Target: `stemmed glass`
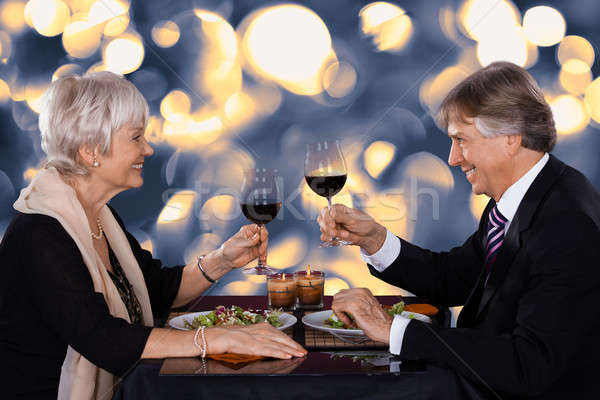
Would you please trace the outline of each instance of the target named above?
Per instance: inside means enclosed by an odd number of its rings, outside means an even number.
[[[316,194],[327,198],[329,209],[332,207],[331,197],[338,193],[343,187],[347,179],[347,169],[339,141],[325,141],[308,144],[307,146],[304,169],[306,182],[309,186]],[[336,238],[332,238],[332,240],[321,243],[320,247],[334,247],[351,244],[349,242]]]
[[[261,230],[264,225],[272,221],[278,213],[282,205],[281,192],[278,187],[276,177],[278,172],[272,169],[258,168],[245,170],[241,191],[241,196],[240,203],[243,214],[250,221],[258,225]],[[243,269],[243,273],[248,274],[265,275],[277,273],[277,271],[263,264],[260,258],[257,266]]]

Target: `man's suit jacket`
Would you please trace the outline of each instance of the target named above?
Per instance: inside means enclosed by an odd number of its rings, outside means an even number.
[[[461,246],[447,252],[437,253],[422,249],[401,239],[401,251],[395,262],[380,274],[370,265],[372,273],[389,283],[403,288],[440,305],[449,306],[464,305],[455,329],[427,326],[417,321],[411,321],[404,334],[401,357],[422,359],[446,365],[477,382],[486,381],[503,399],[520,396],[550,398],[600,398],[600,380],[596,373],[600,360],[600,195],[581,173],[551,156],[549,160],[527,191],[506,234],[486,285],[484,275],[485,241],[489,212],[495,203],[492,199],[483,214],[478,230]]]

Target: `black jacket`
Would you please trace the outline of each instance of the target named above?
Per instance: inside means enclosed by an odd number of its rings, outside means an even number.
[[[401,253],[391,266],[379,273],[370,266],[372,273],[387,282],[403,288],[440,305],[451,306],[464,305],[455,328],[428,327],[417,321],[410,321],[403,339],[401,357],[422,359],[449,366],[478,383],[480,377],[503,398],[536,397],[543,399],[586,398],[600,399],[600,381],[596,373],[600,360],[600,204],[600,195],[581,173],[552,156],[527,191],[509,227],[486,285],[483,271],[488,214],[495,203],[492,199],[483,214],[478,230],[461,246],[447,252],[437,253],[422,249],[401,239]]]
[[[3,395],[9,394],[7,398],[56,398],[61,368],[68,344],[93,363],[115,375],[122,375],[140,359],[151,327],[130,324],[124,320],[110,315],[103,295],[94,291],[92,280],[76,244],[56,219],[43,215],[18,213],[7,229],[0,245],[0,368],[0,385]],[[161,268],[160,261],[152,259],[151,253],[142,249],[134,237],[126,231],[121,219],[112,211],[126,235],[134,255],[143,273],[154,315],[162,317],[170,308],[177,294],[183,268]]]

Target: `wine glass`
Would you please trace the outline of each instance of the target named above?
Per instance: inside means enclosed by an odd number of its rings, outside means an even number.
[[[260,230],[266,224],[272,221],[278,213],[282,205],[281,194],[277,184],[277,171],[272,169],[258,168],[245,170],[241,191],[241,196],[240,203],[243,214],[250,221],[258,225]],[[265,275],[277,273],[277,271],[262,263],[260,259],[257,266],[243,269],[243,273],[261,275]]]
[[[347,171],[346,164],[341,149],[339,141],[325,141],[308,144],[305,159],[305,178],[308,185],[316,194],[327,198],[329,209],[332,207],[331,197],[338,193],[343,187],[347,178]],[[320,247],[333,247],[352,244],[351,243],[337,238],[332,238],[332,240],[321,243]]]

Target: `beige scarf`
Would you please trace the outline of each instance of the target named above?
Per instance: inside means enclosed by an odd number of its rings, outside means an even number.
[[[29,186],[22,190],[18,199],[14,204],[14,208],[22,213],[46,215],[57,219],[76,244],[92,279],[95,291],[103,294],[111,315],[130,321],[127,309],[93,245],[89,223],[82,206],[79,201],[73,188],[65,183],[55,168],[51,167],[40,171],[34,178]],[[89,400],[111,399],[116,379],[113,375],[93,364],[69,346],[62,368],[59,387],[58,399]],[[127,278],[132,285],[142,309],[144,325],[153,326],[152,312],[147,290],[143,276],[125,235],[109,208],[105,205],[100,212],[99,217],[109,243],[120,263]],[[47,267],[51,268],[51,261]]]

